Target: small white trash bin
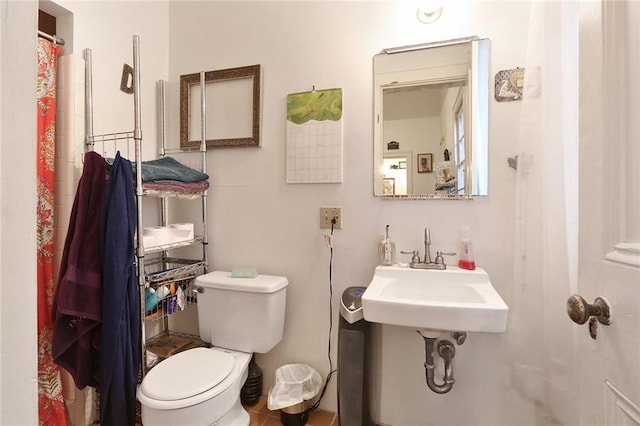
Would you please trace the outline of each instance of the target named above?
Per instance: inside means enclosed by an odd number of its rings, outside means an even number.
[[[322,385],[322,378],[316,370],[305,364],[287,364],[276,369],[275,374],[275,382],[268,394],[267,407],[271,410],[280,410],[281,414],[281,421],[284,426],[301,426],[307,423],[308,415],[308,411],[311,401],[317,396],[321,389]]]

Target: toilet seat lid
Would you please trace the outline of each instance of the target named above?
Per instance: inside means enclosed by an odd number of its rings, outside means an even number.
[[[205,348],[195,348],[174,355],[162,361],[149,371],[142,381],[141,390],[144,394],[156,400],[171,401],[188,398],[206,391],[217,385],[227,377],[233,369],[235,362],[233,355],[226,353]]]

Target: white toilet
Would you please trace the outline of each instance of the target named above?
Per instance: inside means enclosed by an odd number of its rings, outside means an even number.
[[[195,284],[203,289],[203,293],[198,294],[198,315],[200,338],[215,347],[190,349],[165,359],[148,372],[138,389],[137,397],[141,404],[141,419],[144,426],[165,425],[190,425],[249,426],[250,420],[240,401],[240,391],[247,377],[249,362],[254,352],[265,353],[272,349],[282,338],[284,322],[287,278],[260,274],[255,278],[232,278],[230,272],[216,271],[196,277]]]

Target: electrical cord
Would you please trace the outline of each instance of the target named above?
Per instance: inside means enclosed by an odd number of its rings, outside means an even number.
[[[325,393],[330,380],[333,375],[337,370],[333,368],[333,363],[331,355],[331,337],[333,325],[333,315],[332,298],[333,294],[332,277],[332,270],[333,252],[332,239],[335,223],[336,225],[336,218],[334,217],[331,221],[331,232],[329,238],[327,239],[330,250],[329,271],[329,324],[328,347],[327,353],[329,364],[329,372],[326,377],[325,382],[321,391],[319,399],[310,407],[310,411],[318,408]]]

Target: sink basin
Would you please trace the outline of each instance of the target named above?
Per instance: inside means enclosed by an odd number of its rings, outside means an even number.
[[[394,266],[377,266],[371,282],[362,296],[362,302],[364,317],[367,321],[431,330],[502,333],[506,330],[508,307],[494,288],[486,271],[480,268],[471,271],[448,266],[446,270],[424,270],[405,268]]]

